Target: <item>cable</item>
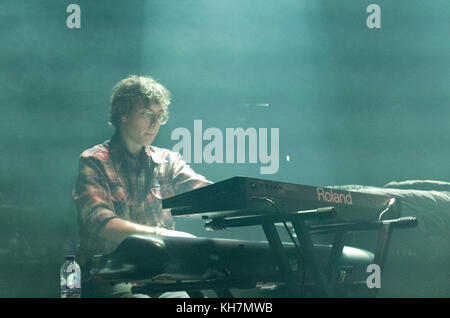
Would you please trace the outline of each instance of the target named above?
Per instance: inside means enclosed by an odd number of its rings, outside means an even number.
[[[281,210],[275,202],[269,198],[265,197],[252,197],[251,200],[259,200],[267,202],[276,209],[282,220],[282,222],[285,228],[297,251],[299,264],[302,264],[303,271],[302,276],[302,280],[301,284],[303,289],[304,288],[306,273],[306,264],[305,259],[294,237],[287,224],[287,222]],[[302,294],[304,294],[304,291],[302,290]]]
[[[395,204],[396,200],[395,198],[391,198],[389,202],[387,207],[380,213],[378,220],[380,227],[381,225],[381,219],[383,215],[384,214],[388,211],[389,211],[391,207]]]

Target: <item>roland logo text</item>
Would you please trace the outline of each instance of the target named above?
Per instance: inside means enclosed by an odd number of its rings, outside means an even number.
[[[323,188],[318,187],[320,188],[317,188],[317,196],[319,201],[321,201],[331,203],[336,203],[352,205],[352,197],[350,192],[346,193],[348,194],[334,192],[332,189],[327,190],[327,191]]]

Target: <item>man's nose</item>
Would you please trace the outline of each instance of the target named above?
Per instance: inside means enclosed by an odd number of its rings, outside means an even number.
[[[153,128],[154,128],[159,125],[159,122],[156,120],[152,120],[150,123],[150,127]]]

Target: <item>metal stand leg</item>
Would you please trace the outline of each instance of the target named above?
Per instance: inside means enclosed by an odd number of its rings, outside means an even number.
[[[337,269],[339,265],[339,262],[341,258],[344,245],[343,240],[346,233],[342,231],[340,231],[335,234],[332,249],[329,258],[328,266],[327,270],[327,274],[330,290],[334,294],[336,288],[338,279],[337,274]]]
[[[386,258],[389,247],[392,231],[393,230],[391,226],[392,225],[388,223],[386,224],[381,224],[379,229],[378,232],[378,237],[377,246],[374,259],[374,263],[380,266],[381,269],[382,267],[383,269]]]
[[[381,273],[380,272],[381,278],[383,275],[385,262],[387,257],[387,255],[389,248],[391,236],[393,229],[392,225],[388,223],[386,224],[381,224],[378,233],[378,237],[376,250],[374,260],[374,264],[377,264],[379,266]],[[374,296],[378,295],[377,294],[379,289],[375,287],[374,292]]]
[[[261,223],[269,244],[269,245],[275,256],[283,279],[286,283],[287,290],[291,297],[296,297],[300,296],[300,291],[293,276],[289,261],[282,244],[281,240],[277,231],[274,224],[270,221],[266,221]]]
[[[320,265],[315,254],[314,247],[311,237],[305,224],[303,220],[297,218],[292,221],[292,223],[298,238],[305,257],[306,266],[310,271],[314,279],[318,285],[320,294],[326,297],[333,296],[327,282],[327,279],[322,269],[321,271]]]

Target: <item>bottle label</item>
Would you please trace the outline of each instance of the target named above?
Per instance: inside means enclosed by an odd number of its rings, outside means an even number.
[[[79,278],[77,274],[75,273],[70,273],[67,277],[67,288],[70,289],[75,288],[79,288]]]
[[[76,266],[73,264],[69,264],[66,270],[67,274],[66,283],[67,288],[70,289],[77,288],[81,288],[81,275],[79,270],[76,270]]]

